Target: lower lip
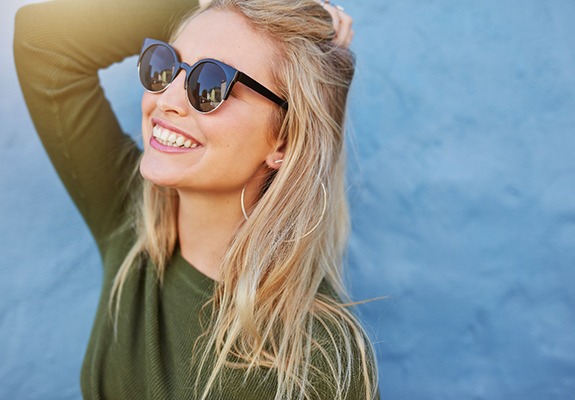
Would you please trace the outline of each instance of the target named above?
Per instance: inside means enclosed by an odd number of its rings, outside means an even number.
[[[186,153],[193,151],[201,147],[191,148],[179,147],[175,147],[169,146],[164,145],[158,141],[157,141],[155,137],[152,136],[149,141],[150,146],[155,149],[162,152],[167,153],[175,154]]]

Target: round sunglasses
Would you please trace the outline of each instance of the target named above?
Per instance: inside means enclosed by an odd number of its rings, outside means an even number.
[[[209,113],[215,111],[229,95],[235,83],[240,82],[285,109],[289,108],[288,103],[268,89],[244,73],[220,61],[213,59],[203,59],[191,65],[181,62],[174,48],[165,42],[148,38],[144,40],[138,63],[139,78],[146,91],[153,93],[159,93],[167,89],[182,69],[186,71],[186,77],[184,85],[190,105],[200,113]]]

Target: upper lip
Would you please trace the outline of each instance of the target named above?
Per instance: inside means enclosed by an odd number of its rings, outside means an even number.
[[[180,129],[163,120],[158,119],[156,118],[152,118],[152,123],[154,127],[156,125],[161,127],[179,134],[190,139],[191,140],[199,144],[199,146],[203,144],[194,137],[188,133],[183,131]]]

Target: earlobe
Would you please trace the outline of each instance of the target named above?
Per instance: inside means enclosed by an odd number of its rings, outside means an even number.
[[[269,168],[272,169],[276,170],[280,168],[280,167],[283,162],[284,153],[281,151],[275,151],[266,157],[266,163]]]
[[[277,140],[275,150],[268,154],[265,161],[267,165],[271,169],[276,170],[280,168],[284,159],[285,151],[285,146],[283,141]]]

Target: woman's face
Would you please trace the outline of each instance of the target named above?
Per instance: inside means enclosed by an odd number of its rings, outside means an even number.
[[[139,170],[145,178],[159,185],[186,191],[221,193],[234,193],[240,191],[246,183],[264,178],[267,168],[277,168],[274,162],[283,155],[276,150],[280,147],[269,128],[272,114],[277,111],[277,105],[240,83],[236,83],[229,98],[214,112],[207,114],[200,114],[190,106],[184,87],[185,72],[181,71],[166,91],[157,94],[145,93],[142,99],[142,125],[144,153]],[[191,20],[172,44],[182,61],[191,65],[200,59],[213,58],[228,64],[247,74],[271,90],[275,91],[269,70],[272,60],[277,56],[271,41],[251,29],[243,17],[236,13],[209,10]],[[181,136],[192,143],[190,147],[165,147],[153,137],[154,129]]]

